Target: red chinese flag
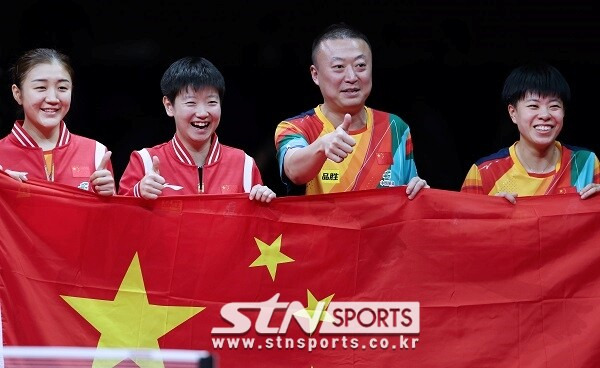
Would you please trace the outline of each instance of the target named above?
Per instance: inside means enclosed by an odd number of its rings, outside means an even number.
[[[600,197],[581,201],[577,195],[520,198],[515,206],[500,198],[429,189],[410,202],[401,188],[277,199],[269,204],[255,203],[243,195],[217,195],[166,197],[151,201],[117,196],[109,198],[55,184],[33,182],[23,185],[0,173],[0,296],[4,345],[105,347],[208,350],[218,355],[219,367],[545,367],[597,367],[600,361]],[[329,334],[325,326],[351,326],[351,330]],[[314,321],[308,334],[302,321]]]

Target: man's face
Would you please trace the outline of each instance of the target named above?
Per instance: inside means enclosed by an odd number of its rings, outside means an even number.
[[[315,58],[315,63],[310,69],[314,83],[318,85],[324,98],[324,103],[328,109],[343,114],[348,113],[353,114],[357,113],[363,108],[372,88],[372,58],[371,51],[367,43],[361,39],[333,39],[321,42]]]

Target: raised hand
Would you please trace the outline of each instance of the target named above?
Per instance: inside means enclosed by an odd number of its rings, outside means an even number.
[[[321,139],[322,148],[327,158],[337,163],[341,162],[353,151],[353,147],[357,142],[348,134],[351,121],[351,114],[346,114],[342,123],[336,129],[336,130],[323,136]]]
[[[101,195],[106,196],[110,196],[115,194],[115,183],[114,178],[111,172],[107,168],[112,152],[108,150],[104,155],[96,171],[91,175],[89,180],[91,185],[95,192]]]
[[[156,199],[160,195],[161,195],[164,188],[165,180],[160,174],[159,165],[160,167],[160,162],[157,156],[153,156],[152,159],[153,166],[151,172],[145,175],[140,182],[139,188],[141,197],[148,199]]]

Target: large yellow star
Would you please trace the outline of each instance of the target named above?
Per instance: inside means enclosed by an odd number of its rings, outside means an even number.
[[[294,262],[294,260],[281,252],[281,245],[282,233],[270,246],[257,238],[254,238],[257,245],[261,254],[249,267],[266,266],[274,282],[276,274],[278,264],[283,263]]]
[[[318,301],[308,288],[307,290],[307,307],[294,313],[296,316],[304,317],[309,319],[309,329],[311,333],[315,331],[319,321],[332,322],[334,321],[334,319],[329,312],[326,311],[331,301],[335,294],[332,294],[325,298]],[[323,305],[319,318],[312,318],[317,311],[317,307],[318,303],[323,303]]]
[[[140,348],[159,349],[158,339],[193,316],[202,311],[204,307],[163,306],[149,304],[142,275],[139,259],[136,253],[124,277],[114,300],[107,300],[91,299],[60,295],[64,300],[102,334],[96,347],[101,348]],[[139,367],[164,367],[163,361],[134,360]],[[108,361],[104,359],[100,361],[94,360],[93,367],[113,367],[121,361]]]

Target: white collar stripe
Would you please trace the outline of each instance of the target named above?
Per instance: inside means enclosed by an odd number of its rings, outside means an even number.
[[[27,134],[19,124],[15,123],[13,131],[13,133],[15,136],[20,142],[22,144],[25,146],[34,147],[35,149],[36,145],[37,144],[32,143],[28,137],[27,138]],[[28,143],[26,145],[24,141]]]
[[[27,147],[27,146],[24,141],[20,138],[15,129],[13,129],[12,132],[15,137],[23,146]]]
[[[60,137],[58,142],[58,146],[61,146],[65,144],[64,139],[65,141],[66,130],[61,125],[60,133]]]
[[[65,130],[66,132],[64,142],[61,144],[64,145],[66,144],[69,143],[71,134],[70,133],[65,127]]]
[[[191,160],[186,153],[180,146],[175,137],[172,139],[174,150],[178,158],[181,162],[186,163],[192,165],[192,161]]]
[[[219,142],[215,142],[215,143],[212,148],[208,157],[208,161],[207,159],[208,164],[212,164],[217,147],[217,143]]]
[[[64,123],[61,123],[60,127],[59,138],[58,142],[57,143],[57,147],[65,146],[68,142],[69,144],[71,134]]]
[[[219,160],[221,151],[221,147],[219,143],[217,153],[215,158],[214,160],[215,162]]]
[[[181,162],[185,163],[185,162],[181,156],[180,154],[176,143],[174,139],[173,141],[173,145],[174,151],[177,157]]]
[[[218,160],[219,155],[220,151],[220,146],[218,140],[218,139],[215,135],[215,141],[209,156],[208,163],[209,164],[211,164],[217,160]]]

